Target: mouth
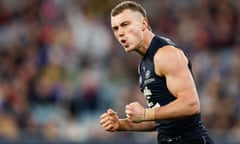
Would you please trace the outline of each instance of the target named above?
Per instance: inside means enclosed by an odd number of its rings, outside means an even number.
[[[123,40],[120,40],[121,44],[126,44],[127,41],[125,39],[121,39]]]
[[[120,40],[121,45],[125,47],[127,45],[127,41],[125,39],[121,39],[123,40]]]

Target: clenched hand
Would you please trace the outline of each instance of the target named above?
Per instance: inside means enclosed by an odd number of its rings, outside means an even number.
[[[100,124],[104,129],[105,130],[111,132],[117,131],[120,125],[119,120],[119,118],[116,112],[115,113],[112,109],[108,109],[108,111],[107,112],[102,114],[100,117]]]
[[[131,103],[127,105],[126,104],[125,112],[129,121],[136,123],[137,123],[141,122],[145,120],[145,116],[144,111],[145,113],[145,108],[137,102],[132,102],[134,103]]]

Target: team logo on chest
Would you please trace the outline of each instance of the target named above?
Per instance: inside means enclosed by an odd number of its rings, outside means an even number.
[[[145,73],[145,79],[149,79],[151,75],[150,69],[149,71],[148,69]]]
[[[153,78],[151,78],[151,71],[150,70],[146,70],[145,72],[144,79],[145,77],[144,81],[144,85],[148,84],[156,80]]]

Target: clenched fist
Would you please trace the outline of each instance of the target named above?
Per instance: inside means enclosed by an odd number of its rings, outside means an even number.
[[[155,119],[155,109],[153,108],[148,108],[146,109],[141,105],[137,102],[133,102],[128,105],[126,105],[125,112],[129,121],[136,123],[138,123],[144,121],[154,121]]]
[[[132,102],[134,103],[131,103],[127,105],[126,104],[125,112],[129,121],[134,122],[136,123],[141,122],[145,120],[145,115],[144,113],[145,111],[144,107],[137,102]]]
[[[100,124],[104,129],[105,130],[111,132],[117,131],[119,128],[120,127],[119,118],[116,112],[115,113],[112,109],[108,109],[108,111],[100,116]]]

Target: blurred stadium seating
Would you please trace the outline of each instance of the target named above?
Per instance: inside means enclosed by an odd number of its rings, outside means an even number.
[[[106,144],[110,143],[121,144],[125,143],[138,144],[154,143],[156,139],[156,133],[109,133],[102,130],[98,122],[100,114],[110,107],[117,111],[122,118],[124,115],[124,104],[137,100],[144,103],[143,97],[140,92],[138,86],[137,66],[140,58],[134,54],[125,54],[120,46],[113,37],[110,26],[110,9],[121,0],[28,0],[0,0],[0,143],[51,143]],[[201,102],[202,116],[204,122],[217,144],[235,144],[240,143],[240,22],[240,0],[234,0],[153,0],[149,1],[137,0],[148,10],[149,23],[156,34],[166,36],[170,38],[189,54],[193,64],[193,68]]]

